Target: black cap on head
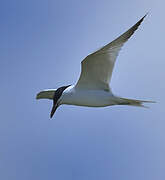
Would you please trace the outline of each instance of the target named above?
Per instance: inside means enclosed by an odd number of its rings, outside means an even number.
[[[63,92],[67,87],[72,86],[70,85],[66,86],[63,86],[57,89],[54,94],[53,101],[53,106],[51,111],[50,118],[52,118],[55,112],[59,105],[57,104],[59,103],[57,103]]]

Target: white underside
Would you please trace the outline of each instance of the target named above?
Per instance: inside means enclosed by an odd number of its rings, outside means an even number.
[[[117,97],[113,96],[114,95],[110,92],[102,90],[84,90],[78,89],[73,86],[72,86],[68,88],[63,92],[63,94],[60,99],[60,104],[76,105],[80,106],[97,107],[103,107],[118,104],[116,103]]]
[[[71,105],[83,106],[94,107],[102,107],[114,105],[129,105],[133,106],[144,107],[143,103],[153,103],[153,101],[138,100],[134,99],[129,99],[116,96],[113,95],[111,91],[99,90],[80,89],[73,85],[74,86],[70,86],[64,90],[62,94],[57,103],[58,103],[58,105],[64,104]],[[54,94],[56,90],[57,89],[53,89],[49,90],[45,90],[38,93],[36,98],[39,99],[52,99],[54,98]]]

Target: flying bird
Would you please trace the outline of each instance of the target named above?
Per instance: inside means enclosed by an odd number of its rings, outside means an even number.
[[[72,105],[92,107],[102,107],[116,105],[124,105],[144,107],[143,103],[151,103],[154,101],[149,101],[130,99],[120,97],[113,94],[109,85],[111,78],[114,65],[119,52],[121,48],[124,44],[132,35],[137,29],[146,16],[140,19],[137,23],[124,33],[120,36],[108,44],[96,51],[86,57],[81,63],[81,73],[78,82],[74,85],[69,85],[60,87],[57,89],[50,89],[41,91],[37,94],[36,99],[49,99],[53,100],[53,106],[50,114],[50,118],[52,118],[56,110],[59,106],[63,104]]]

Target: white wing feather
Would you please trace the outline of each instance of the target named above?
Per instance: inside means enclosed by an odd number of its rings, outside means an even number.
[[[97,51],[87,56],[81,63],[81,74],[79,79],[76,85],[76,88],[87,89],[100,89],[108,91],[110,91],[109,83],[111,78],[114,65],[119,52],[124,43],[128,40],[141,23],[145,17],[146,15],[141,19],[133,26],[127,31],[119,37],[110,43],[103,47]]]

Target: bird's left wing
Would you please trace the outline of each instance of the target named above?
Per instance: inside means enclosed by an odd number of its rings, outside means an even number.
[[[110,43],[103,47],[97,51],[87,56],[81,63],[81,74],[79,79],[76,85],[76,88],[87,89],[100,89],[108,91],[110,90],[109,84],[111,77],[114,65],[118,54],[120,50],[123,45],[131,36],[141,23],[145,17],[146,15],[142,18],[133,26],[127,31],[116,39]]]

